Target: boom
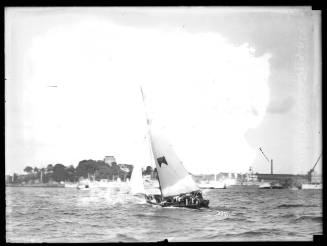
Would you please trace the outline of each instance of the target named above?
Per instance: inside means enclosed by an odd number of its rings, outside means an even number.
[[[261,146],[259,149],[269,164],[270,162],[269,158],[265,155],[261,148]]]
[[[261,148],[261,146],[259,149],[267,161],[269,163],[270,163],[271,170],[271,174],[273,174],[273,160],[272,159],[268,160],[270,159],[266,156]]]

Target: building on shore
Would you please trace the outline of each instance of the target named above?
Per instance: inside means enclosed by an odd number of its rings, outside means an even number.
[[[251,173],[243,174],[233,173],[221,172],[217,174],[208,174],[192,175],[195,182],[199,183],[202,181],[215,181],[213,180],[222,181],[231,180],[238,181],[235,183],[254,182],[261,182],[278,183],[284,186],[300,185],[304,183],[308,183],[309,179],[308,175],[281,174],[273,174]],[[321,183],[321,176],[317,175],[312,175],[311,179],[313,183]]]
[[[12,176],[10,175],[6,175],[5,178],[5,184],[13,183],[12,182]]]
[[[195,182],[207,181],[224,180],[237,180],[241,178],[241,174],[235,173],[219,172],[221,173],[215,174],[205,174],[193,175],[192,173],[192,176]]]
[[[104,162],[110,166],[112,166],[113,163],[116,163],[116,160],[114,156],[105,156],[104,161]]]
[[[283,185],[284,184],[300,184],[307,183],[308,181],[308,175],[303,175],[285,174],[264,174],[256,173],[256,175],[258,179],[258,181],[263,182],[278,183]]]

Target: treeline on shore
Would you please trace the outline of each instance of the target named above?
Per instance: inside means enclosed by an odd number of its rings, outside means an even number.
[[[110,165],[101,160],[93,160],[84,160],[80,161],[76,168],[72,165],[66,166],[59,163],[54,165],[52,164],[48,164],[47,167],[39,168],[38,167],[26,166],[24,169],[25,174],[18,174],[14,173],[13,176],[7,175],[6,178],[6,183],[40,183],[63,182],[76,182],[82,178],[89,178],[97,180],[105,179],[110,180],[115,180],[119,178],[124,181],[130,179],[133,169],[133,165],[127,164],[118,164],[113,161]],[[153,169],[151,166],[147,166],[145,170],[142,171],[143,175],[149,175],[153,178],[157,177],[156,176],[156,168]]]

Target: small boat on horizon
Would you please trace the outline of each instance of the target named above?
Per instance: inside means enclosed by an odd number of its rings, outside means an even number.
[[[90,181],[90,176],[88,173],[88,177],[87,179],[83,179],[79,181],[76,187],[77,189],[82,190],[87,190],[91,188],[90,186],[91,180]]]
[[[288,189],[291,190],[299,190],[301,188],[294,186],[292,186]]]
[[[301,189],[305,190],[308,189],[322,189],[322,183],[306,183],[301,185]]]
[[[262,182],[259,186],[258,188],[261,189],[271,189],[272,188],[270,183],[266,182]]]
[[[279,183],[275,183],[271,185],[272,187],[272,189],[284,189],[284,187]]]
[[[274,184],[267,182],[263,182],[263,183],[259,185],[259,189],[284,189],[284,188],[281,184],[277,183],[272,183]]]
[[[90,188],[88,184],[79,184],[79,186],[78,184],[76,188],[80,190],[89,190]]]

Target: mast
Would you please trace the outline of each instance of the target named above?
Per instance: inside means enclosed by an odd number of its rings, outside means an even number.
[[[145,114],[147,126],[147,133],[149,146],[150,148],[151,156],[154,160],[154,153],[153,155],[152,145],[150,137],[151,137],[150,128],[150,120],[147,113],[146,107],[144,94],[142,88],[142,86],[140,86],[141,93],[142,97],[142,101],[145,109]],[[159,187],[161,195],[161,197],[163,197],[161,185],[159,175],[157,174],[158,181],[159,183]],[[158,173],[158,170],[157,171]]]
[[[157,169],[157,176],[159,185],[159,189],[161,194],[161,197],[163,197],[161,185],[159,176],[158,171]],[[150,147],[151,156],[154,160],[154,156],[152,148],[151,139],[148,139],[148,143]],[[149,132],[148,134],[150,134]]]
[[[259,149],[261,152],[263,156],[264,156],[268,163],[270,163],[271,171],[271,175],[273,175],[273,159],[269,160],[269,159],[264,153],[261,147]]]
[[[314,170],[320,159],[322,154],[320,154],[316,162],[313,167],[313,168],[310,169],[308,173],[308,178],[311,183],[312,178],[312,174],[314,171]]]

